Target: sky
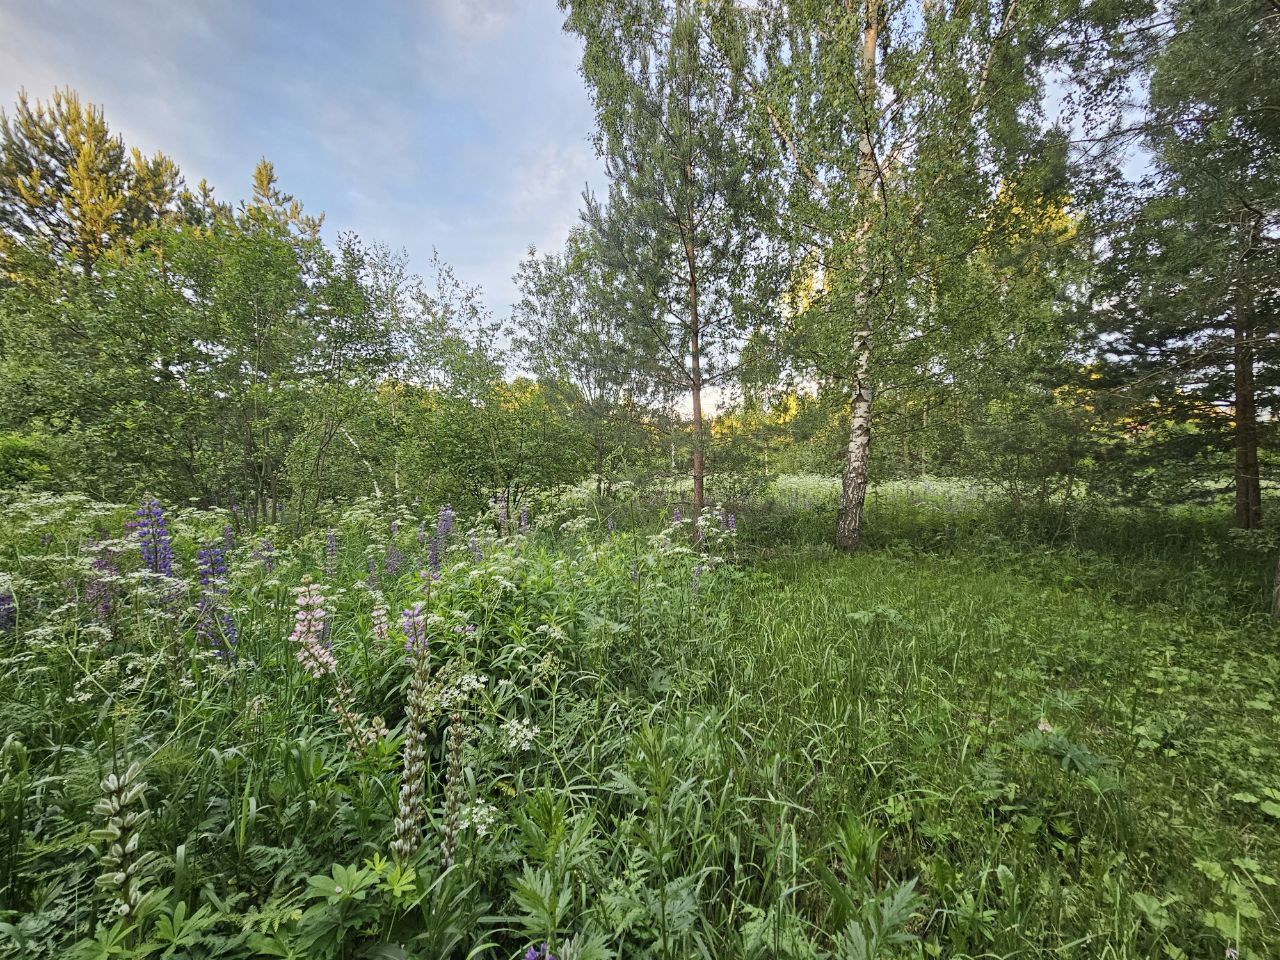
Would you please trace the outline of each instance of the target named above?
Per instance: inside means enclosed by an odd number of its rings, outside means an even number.
[[[238,201],[250,194],[253,167],[262,156],[274,162],[281,189],[296,196],[310,213],[324,212],[326,236],[346,229],[408,252],[411,266],[423,273],[435,248],[465,282],[482,286],[487,303],[502,317],[515,297],[511,276],[530,243],[544,250],[558,248],[577,219],[584,187],[602,191],[605,176],[590,141],[594,114],[578,70],[581,42],[561,31],[562,19],[554,0],[310,0],[0,0],[0,103],[10,108],[20,89],[44,99],[57,87],[69,86],[105,109],[107,122],[129,145],[175,158],[189,185],[207,179],[222,200]]]

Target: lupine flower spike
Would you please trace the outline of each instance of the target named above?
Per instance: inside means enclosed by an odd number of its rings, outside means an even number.
[[[173,571],[173,553],[171,540],[164,511],[159,501],[153,499],[145,502],[135,513],[136,521],[134,525],[141,545],[143,564],[150,572],[171,578]]]
[[[394,838],[391,845],[393,855],[401,862],[411,859],[420,847],[425,816],[423,787],[426,765],[428,727],[431,709],[429,642],[421,606],[403,610],[402,621],[411,676],[406,706],[405,734],[402,750],[402,777],[394,826]]]

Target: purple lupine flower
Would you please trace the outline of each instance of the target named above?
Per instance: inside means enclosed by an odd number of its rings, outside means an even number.
[[[395,577],[398,573],[404,560],[404,556],[402,552],[394,542],[388,545],[384,568],[386,575],[390,577]]]
[[[673,524],[679,524],[682,519],[681,509],[680,509],[679,505],[676,505],[673,510]]]
[[[234,550],[235,544],[235,534],[233,524],[225,524],[223,530],[223,549],[225,553],[229,553]]]
[[[416,650],[425,653],[429,648],[429,640],[426,629],[426,624],[421,603],[402,611],[401,621],[406,640],[405,652],[412,653]]]
[[[483,558],[483,553],[479,543],[477,534],[474,530],[470,532],[469,541],[469,547],[476,562],[480,562]]]
[[[736,524],[734,515],[732,512],[727,515],[727,524],[728,530],[731,534],[736,533]]]
[[[0,632],[8,632],[16,625],[17,607],[14,595],[9,590],[0,594]]]
[[[275,552],[273,542],[269,539],[264,539],[259,542],[252,555],[253,559],[260,564],[264,572],[271,573],[274,568],[274,558]]]
[[[530,945],[525,954],[523,960],[556,960],[556,958],[550,951],[549,944],[545,941],[539,945]]]
[[[90,566],[92,574],[86,579],[85,590],[85,599],[100,621],[108,620],[112,611],[115,591],[112,581],[118,572],[114,553],[106,549],[101,540],[86,541],[81,551],[95,554]]]
[[[446,539],[451,532],[454,526],[454,511],[450,504],[445,503],[440,509],[437,521],[436,530],[436,536],[442,541]]]
[[[520,534],[527,534],[529,527],[528,508],[522,506],[519,515],[519,525],[518,530]]]
[[[226,567],[222,549],[215,544],[206,544],[197,551],[197,560],[200,585],[206,590],[219,590],[226,576]]]
[[[144,566],[151,572],[170,578],[173,573],[173,555],[172,544],[164,511],[159,501],[153,499],[143,503],[135,514],[136,519],[135,527],[140,542]]]
[[[397,535],[399,527],[398,520],[392,519],[389,524],[389,536],[394,537]]]
[[[370,556],[367,560],[368,583],[372,586],[377,586],[379,582],[378,565],[374,557]]]
[[[325,563],[324,567],[326,578],[333,578],[336,574],[338,544],[336,531],[329,528],[326,532],[325,557]]]
[[[453,632],[457,634],[471,636],[476,633],[476,625],[468,623],[464,625],[462,624],[455,625],[453,628]]]
[[[440,542],[438,537],[433,536],[429,539],[428,548],[428,574],[431,580],[435,581],[440,579]]]
[[[223,658],[233,658],[237,639],[235,625],[228,613],[222,609],[221,598],[227,593],[225,560],[223,550],[215,544],[207,544],[197,552],[197,559],[201,594],[198,604],[197,636],[207,646],[213,649]]]
[[[499,495],[497,500],[498,520],[499,526],[505,528],[508,518],[508,508],[507,495],[504,493]]]

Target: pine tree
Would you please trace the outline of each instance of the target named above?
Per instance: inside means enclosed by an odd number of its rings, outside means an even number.
[[[49,256],[72,263],[84,276],[92,273],[99,257],[116,242],[172,213],[182,183],[175,164],[162,154],[147,157],[135,150],[127,151],[122,139],[110,132],[101,107],[85,103],[70,89],[56,91],[49,102],[33,101],[22,91],[13,116],[0,112],[0,268],[12,279],[25,257]]]

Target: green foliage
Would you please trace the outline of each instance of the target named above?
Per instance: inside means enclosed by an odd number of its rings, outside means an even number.
[[[634,529],[613,533],[575,497],[543,505],[523,536],[481,517],[444,537],[438,581],[418,573],[429,562],[411,513],[386,514],[372,502],[329,518],[339,549],[329,562],[321,530],[279,537],[269,563],[253,541],[230,548],[226,603],[241,637],[232,660],[203,645],[192,552],[223,532],[225,513],[186,509],[172,514],[178,579],[142,575],[131,538],[89,548],[87,538],[118,531],[131,511],[49,494],[9,499],[0,520],[0,554],[20,615],[0,640],[2,664],[18,678],[0,712],[7,731],[0,759],[0,956],[516,956],[545,942],[556,956],[934,957],[1087,955],[1079,945],[1124,957],[1271,954],[1280,938],[1271,909],[1280,844],[1274,650],[1259,566],[1228,539],[1223,518],[1098,510],[1073,524],[1071,544],[1046,547],[1054,517],[1029,526],[1027,513],[962,484],[894,484],[875,491],[869,553],[839,558],[818,547],[836,501],[833,481],[790,476],[736,507],[736,536],[708,516],[698,528],[635,502],[617,511]],[[390,860],[409,669],[396,611],[418,605],[429,638],[423,844],[408,862]],[[333,673],[309,673],[296,658],[293,586],[324,569]],[[466,718],[461,776],[447,789],[449,715]],[[776,515],[813,538],[782,553],[764,526]],[[450,793],[458,799],[456,853],[446,870],[441,861]]]

